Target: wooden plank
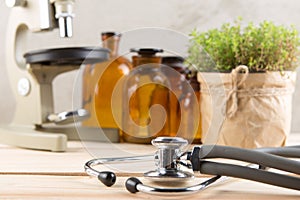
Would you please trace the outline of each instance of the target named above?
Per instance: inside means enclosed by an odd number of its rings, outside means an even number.
[[[0,178],[0,199],[63,199],[127,199],[158,199],[158,197],[151,196],[140,193],[135,194],[131,194],[125,189],[124,184],[127,178],[123,177],[119,177],[116,184],[112,187],[108,188],[99,183],[97,179],[84,176],[83,177],[79,176],[74,177],[70,176],[51,176],[7,175],[2,175]],[[186,196],[179,198],[178,195],[174,195],[172,199],[219,199],[252,199],[293,200],[299,200],[300,192],[271,186],[253,182],[241,180],[235,180],[223,184],[217,185],[191,196]],[[141,179],[143,182],[147,182],[145,180]]]
[[[87,150],[80,142],[74,142],[72,141],[68,143],[68,149],[66,152],[56,153],[58,152],[39,151],[27,149],[14,148],[9,146],[1,145],[0,148],[0,173],[11,173],[15,172],[22,173],[34,172],[43,173],[49,172],[50,173],[83,173],[83,164],[94,157],[93,153],[98,152],[104,157],[118,157],[122,156],[131,155],[130,152],[139,152],[138,156],[139,155],[151,152],[153,153],[156,150],[150,145],[119,144],[117,145],[121,148],[112,147],[112,144],[102,143],[91,143]],[[128,148],[127,152],[123,150]],[[117,144],[113,144],[114,147]]]
[[[102,157],[118,157],[122,156],[152,154],[156,149],[150,145],[121,144],[95,143],[84,143],[72,141],[68,143],[68,150],[62,153],[43,151],[39,151],[26,149],[22,149],[4,145],[0,145],[0,173],[28,173],[32,172],[39,173],[71,173],[82,173],[84,163],[98,155]],[[293,145],[300,145],[300,134],[291,134],[288,140],[288,144]],[[133,168],[129,166],[129,170],[136,169],[134,165]],[[154,166],[153,162],[149,167]],[[136,165],[136,166],[141,167],[140,165]],[[123,166],[122,169],[126,169]]]
[[[129,153],[136,152],[140,155],[141,154],[152,152],[155,150],[151,145],[141,145],[121,144],[113,145],[113,147],[109,144],[102,144],[99,147],[99,143],[83,144],[79,142],[69,142],[69,148],[67,152],[61,153],[56,153],[44,151],[37,151],[25,149],[20,149],[3,145],[0,145],[0,199],[97,199],[147,199],[156,197],[139,194],[134,195],[127,192],[124,187],[124,183],[129,176],[135,176],[141,174],[124,173],[118,174],[118,180],[115,186],[108,188],[100,184],[96,178],[90,178],[83,173],[83,164],[88,160],[95,156],[89,153],[99,151],[106,157],[124,156]],[[299,199],[300,192],[271,186],[254,182],[239,179],[238,181],[234,181],[211,188],[190,198],[209,199],[270,199],[274,200],[285,199]],[[300,145],[300,135],[296,134],[289,137],[289,144]],[[137,172],[138,167],[129,165],[131,171]],[[152,170],[154,166],[146,166]],[[88,145],[88,149],[84,148]],[[144,163],[140,163],[142,167]]]

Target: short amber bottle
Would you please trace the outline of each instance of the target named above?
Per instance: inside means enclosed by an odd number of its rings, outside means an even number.
[[[168,135],[168,122],[167,118],[168,108],[168,90],[165,86],[169,83],[161,71],[160,65],[161,63],[161,57],[155,54],[163,51],[159,49],[143,48],[145,49],[133,49],[130,51],[138,54],[132,57],[133,69],[127,77],[127,79],[124,90],[123,115],[123,138],[125,142],[138,143],[150,143],[153,138],[160,136],[164,136]],[[165,109],[163,114],[160,109]],[[158,104],[160,108],[156,110],[157,106]]]

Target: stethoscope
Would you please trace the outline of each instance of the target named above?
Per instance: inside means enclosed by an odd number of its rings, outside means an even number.
[[[144,177],[149,179],[157,183],[162,182],[166,183],[168,181],[173,183],[191,180],[194,176],[194,172],[200,172],[201,174],[214,175],[213,177],[205,181],[195,185],[187,187],[172,188],[160,187],[152,187],[144,184],[138,179],[134,177],[128,178],[125,184],[127,190],[132,193],[141,192],[152,194],[165,195],[170,193],[183,194],[189,194],[198,192],[205,189],[214,183],[218,182],[225,177],[233,177],[245,179],[291,189],[300,190],[300,178],[295,176],[300,174],[300,162],[288,158],[300,158],[300,146],[296,146],[272,148],[260,148],[252,150],[234,147],[215,145],[209,145],[195,146],[192,151],[184,151],[183,148],[188,144],[187,140],[176,137],[159,137],[151,141],[158,149],[154,157],[156,163],[157,169],[144,173]],[[87,174],[96,177],[105,185],[109,187],[113,185],[116,181],[116,174],[110,171],[99,171],[94,168],[96,165],[100,165],[117,162],[133,162],[150,158],[147,156],[137,156],[135,157],[109,158],[99,158],[88,161],[84,166]],[[247,166],[207,160],[207,159],[219,158],[235,160],[246,162],[251,164]],[[270,171],[271,168],[283,171],[288,173],[281,173]]]

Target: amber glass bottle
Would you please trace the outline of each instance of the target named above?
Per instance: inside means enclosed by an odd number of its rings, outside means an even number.
[[[110,49],[110,57],[109,61],[103,62],[88,66],[85,68],[83,76],[83,93],[84,103],[83,107],[88,110],[89,110],[91,114],[89,119],[85,120],[83,123],[84,126],[95,127],[107,128],[114,129],[119,129],[119,128],[114,117],[112,109],[114,109],[114,113],[120,116],[122,115],[121,100],[122,102],[122,94],[118,100],[121,103],[114,104],[121,106],[112,108],[112,94],[115,88],[116,84],[122,77],[130,72],[131,68],[131,64],[129,60],[122,56],[118,56],[118,51],[119,43],[121,35],[115,32],[103,32],[102,35],[102,39],[103,47]]]
[[[184,59],[182,57],[172,56],[166,56],[162,58],[162,69],[163,73],[167,76],[170,82],[171,86],[169,94],[169,103],[170,109],[168,114],[169,124],[169,132],[170,136],[174,137],[178,136],[179,137],[178,133],[180,122],[181,115],[180,106],[178,99],[181,97],[182,89],[182,84],[185,79],[186,74],[188,71],[186,67],[183,64]]]
[[[191,74],[189,69],[183,64],[184,60],[182,57],[172,56],[162,57],[163,71],[168,78],[172,86],[170,89],[169,98],[169,102],[170,108],[168,117],[170,126],[169,129],[169,135],[173,137],[181,137],[187,139],[189,142],[200,143],[201,136],[201,132],[200,121],[198,120],[200,116],[198,104],[199,103],[200,91],[199,84],[195,76]],[[173,72],[165,69],[169,68],[168,67],[174,70]],[[195,94],[196,98],[197,99],[193,98],[192,94]]]
[[[156,49],[146,48],[144,49],[133,49],[130,51],[139,54],[132,57],[133,65],[134,68],[128,76],[124,89],[123,114],[123,138],[125,142],[138,143],[150,143],[153,138],[160,136],[164,136],[168,135],[168,123],[167,119],[168,107],[168,89],[165,87],[168,83],[166,78],[161,71],[160,65],[161,63],[161,57],[155,54],[163,51],[160,49]],[[165,115],[160,111],[164,108]],[[156,105],[159,105],[159,109]]]
[[[193,143],[199,144],[203,143],[201,141],[202,129],[201,122],[200,101],[200,84],[197,80],[197,73],[193,71],[189,71],[191,72],[187,75],[187,79],[189,83],[193,90],[194,95],[195,94],[197,102],[193,102],[193,98],[192,98],[190,93],[187,93],[183,94],[182,99],[180,103],[183,108],[184,112],[184,117],[183,115],[182,120],[184,120],[186,124],[185,128],[181,137],[183,137],[189,140]],[[195,116],[195,115],[199,116],[197,121],[191,116]],[[194,105],[198,106],[198,110],[193,108]]]

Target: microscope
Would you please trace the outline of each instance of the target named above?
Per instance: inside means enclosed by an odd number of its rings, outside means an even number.
[[[85,119],[89,114],[86,110],[82,109],[54,114],[54,107],[52,85],[52,81],[58,75],[73,70],[79,69],[82,64],[90,64],[107,60],[109,57],[109,51],[103,48],[83,47],[47,49],[37,50],[24,53],[27,32],[44,32],[59,28],[60,37],[72,37],[72,21],[74,16],[73,9],[75,0],[6,0],[6,5],[11,8],[11,12],[8,24],[6,50],[6,67],[13,93],[16,100],[16,108],[14,117],[11,124],[0,126],[0,142],[11,145],[20,147],[40,150],[61,151],[65,151],[67,147],[67,139],[76,140],[80,139],[87,140],[92,140],[117,142],[120,136],[116,135],[99,133],[96,129],[74,126],[80,121]],[[78,135],[78,131],[84,132],[84,134]]]

